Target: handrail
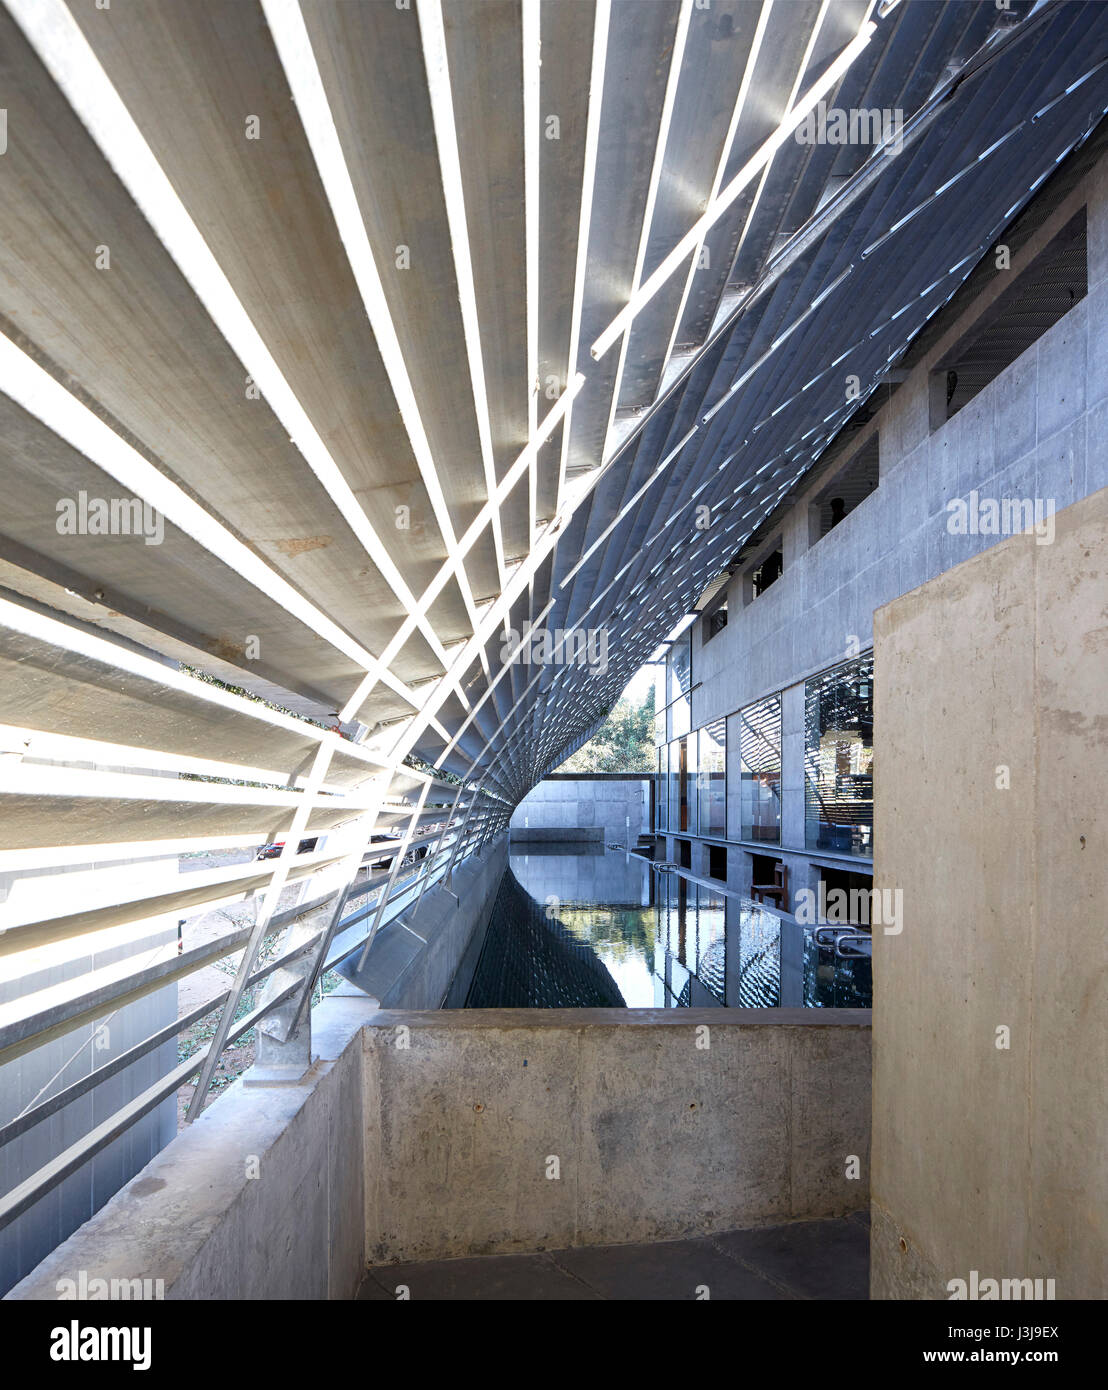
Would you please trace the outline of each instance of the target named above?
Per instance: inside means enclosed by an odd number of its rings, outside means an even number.
[[[412,805],[384,804],[358,828],[364,848],[356,857],[330,851],[290,857],[288,879],[304,884],[304,901],[271,914],[262,940],[272,940],[306,916],[338,898],[364,897],[366,901],[327,930],[316,931],[263,965],[255,964],[237,987],[240,997],[285,967],[308,960],[309,968],[226,1029],[222,1051],[282,1006],[299,999],[297,1013],[306,1008],[316,979],[365,945],[373,930],[393,922],[429,887],[447,876],[444,854],[467,859],[507,818],[506,809],[481,788],[473,788],[452,807],[427,806],[427,793]],[[33,994],[15,1002],[23,1011],[0,1025],[1,1064],[245,949],[254,930],[247,925],[179,954],[165,955],[171,943],[156,948],[163,959],[133,971],[126,962],[75,978],[68,993],[62,985],[43,990],[42,1008],[36,1008]],[[213,1043],[207,1043],[0,1199],[0,1228],[12,1221],[180,1087],[210,1066]],[[205,1018],[225,1011],[234,992],[229,988],[153,1032],[123,1052],[39,1102],[0,1127],[0,1147],[11,1142]],[[228,871],[212,871],[196,888],[211,878],[232,891],[238,881],[249,880],[254,901],[259,904],[274,870],[262,860]],[[359,864],[391,856],[390,868],[355,879],[348,889],[323,881],[345,857],[359,874]],[[370,830],[400,820],[407,822],[407,833],[401,839],[371,842]],[[125,920],[136,895],[122,893],[118,916]],[[414,849],[433,844],[423,858],[402,863]],[[116,914],[105,904],[102,926],[116,925]],[[427,787],[445,785],[416,773],[413,780]],[[191,916],[212,910],[208,900],[195,904]],[[412,836],[412,829],[430,821],[434,829]],[[43,919],[49,935],[52,918]],[[178,889],[189,889],[187,877]]]

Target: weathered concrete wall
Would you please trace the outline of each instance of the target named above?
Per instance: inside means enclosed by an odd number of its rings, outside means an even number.
[[[507,836],[502,834],[454,869],[450,889],[439,883],[425,894],[417,912],[405,912],[378,932],[364,964],[359,967],[360,952],[339,966],[340,973],[386,1008],[433,1009],[440,1007],[474,937],[483,935],[500,880],[507,865]]]
[[[1104,909],[1108,839],[1103,812],[1108,694],[1105,678],[1108,488],[1057,514],[1055,542],[1039,546],[1031,535],[1009,539],[881,610],[876,617],[876,767],[879,775],[876,887],[903,890],[905,928],[900,936],[874,934],[873,1291],[875,1297],[945,1298],[953,1278],[1054,1278],[1057,1298],[1108,1298],[1108,1004]]]
[[[869,1011],[709,1010],[479,1010],[434,1014],[380,1013],[366,1030],[367,1254],[372,1260],[414,1259],[662,1239],[786,1219],[838,1215],[867,1203],[870,1068]],[[860,1179],[846,1178],[848,1155],[859,1156]],[[697,1048],[697,1027],[709,1026],[710,1048]],[[546,1176],[557,1158],[559,1177]]]
[[[522,841],[529,838],[552,840],[589,839],[624,844],[629,834],[632,845],[642,832],[649,830],[649,773],[639,778],[628,779],[586,775],[562,778],[550,778],[538,783],[516,808],[510,823],[512,841]]]
[[[352,1298],[361,1281],[365,1264],[364,1229],[359,1219],[364,1189],[362,1050],[359,1033],[374,1007],[368,999],[329,996],[313,1012],[313,1049],[320,1057],[302,1083],[277,1087],[251,1086],[240,1080],[148,1164],[144,1170],[10,1292],[9,1298],[57,1300],[59,1279],[76,1279],[83,1269],[90,1278],[163,1280],[166,1299],[299,1299]]]
[[[162,1279],[167,1299],[350,1299],[368,1261],[640,1240],[848,1212],[867,1203],[870,1046],[869,1011],[768,1010],[379,1012],[366,997],[330,995],[313,1012],[314,1067],[300,1084],[266,1087],[238,1082],[12,1291],[10,1298],[54,1300],[61,1279]],[[697,1028],[710,1026],[710,1048],[697,1048]],[[859,1179],[845,1177],[851,1154],[859,1156]],[[551,1155],[559,1159],[560,1176],[547,1178]]]

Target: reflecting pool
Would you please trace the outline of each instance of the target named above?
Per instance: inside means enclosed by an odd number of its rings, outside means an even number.
[[[819,1007],[871,1007],[872,989],[868,942],[837,950],[834,932],[804,927],[718,885],[663,869],[632,853],[581,846],[533,843],[512,848],[464,1007],[770,1007],[784,1005]]]

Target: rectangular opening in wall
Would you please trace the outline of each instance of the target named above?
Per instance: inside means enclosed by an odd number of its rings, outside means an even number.
[[[817,497],[813,507],[813,543],[826,535],[870,495],[879,486],[879,442],[876,432]]]
[[[675,842],[678,857],[677,861],[680,868],[691,869],[691,843],[687,840],[678,840]]]
[[[719,846],[708,846],[708,869],[709,877],[726,882],[727,874],[727,852],[725,847]]]
[[[773,881],[774,868],[780,862],[776,857],[758,854],[749,854],[751,866],[751,882],[755,885]]]
[[[788,910],[788,872],[783,860],[771,856],[759,855],[751,855],[752,875],[750,895],[753,900],[773,905],[783,910]]]
[[[818,908],[820,919],[833,924],[869,926],[871,921],[871,894],[873,883],[872,875],[845,870],[819,868]]]
[[[710,611],[703,619],[702,634],[702,641],[706,642],[723,630],[727,623],[727,602],[726,597],[722,602]]]
[[[949,420],[1088,294],[1086,211],[1083,207],[1004,291],[932,373],[931,402],[931,429]],[[1000,243],[988,253],[997,261],[1003,254]],[[997,275],[1007,273],[998,266]]]
[[[751,598],[756,598],[767,590],[781,575],[783,571],[783,548],[779,545],[751,571]]]

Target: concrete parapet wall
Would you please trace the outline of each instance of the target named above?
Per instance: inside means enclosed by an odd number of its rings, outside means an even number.
[[[637,777],[582,774],[549,778],[538,783],[516,807],[510,822],[511,839],[515,841],[536,840],[569,841],[580,839],[634,844],[640,833],[649,829],[650,774]]]
[[[407,1260],[663,1239],[784,1220],[841,1215],[868,1203],[870,1056],[869,1010],[699,1010],[479,1010],[437,1014],[381,1013],[365,1031],[367,1254],[372,1261]],[[858,1156],[860,1179],[847,1178],[848,1155]]]
[[[868,1202],[869,1011],[766,1010],[381,1012],[366,998],[331,995],[312,1013],[317,1062],[301,1083],[269,1087],[237,1083],[12,1291],[10,1298],[56,1300],[61,1279],[162,1279],[167,1299],[350,1299],[368,1261],[637,1241],[850,1212]],[[851,1154],[859,1157],[859,1179],[845,1177]],[[697,1047],[698,1029],[707,1025],[710,1047]]]
[[[525,827],[521,825],[511,827],[511,840],[513,844],[525,844],[532,842],[573,844],[582,843],[605,844],[605,826],[581,826],[569,825],[554,827]]]

